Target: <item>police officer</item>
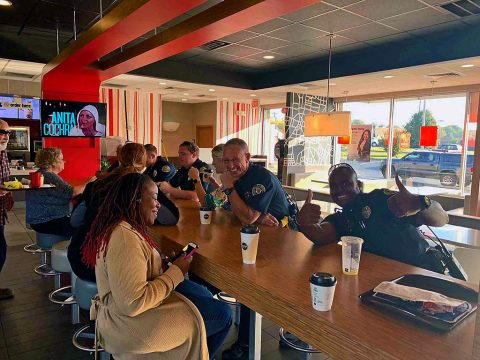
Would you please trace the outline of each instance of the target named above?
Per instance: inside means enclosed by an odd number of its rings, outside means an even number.
[[[168,181],[176,174],[176,169],[173,164],[169,163],[166,159],[161,156],[157,156],[157,149],[154,145],[150,144],[144,145],[146,152],[146,165],[147,167],[144,173],[147,175],[156,183],[164,181]]]
[[[306,202],[297,216],[300,231],[316,244],[326,244],[338,241],[343,235],[354,235],[364,239],[364,250],[416,266],[429,268],[426,255],[429,245],[417,227],[422,225],[443,226],[448,222],[448,216],[439,203],[433,201],[426,196],[412,194],[404,187],[397,174],[395,178],[399,193],[384,189],[378,189],[368,193],[361,192],[362,184],[357,178],[357,174],[349,164],[341,163],[331,168],[329,176],[330,194],[333,201],[342,207],[342,211],[328,216],[322,222],[319,206],[311,203],[313,193],[309,190]]]
[[[228,197],[233,211],[243,224],[259,223],[269,226],[286,226],[289,215],[289,204],[284,191],[278,179],[265,168],[249,162],[250,156],[247,143],[239,138],[233,138],[226,143],[223,150],[224,173],[220,176],[224,192]],[[249,317],[249,309],[242,305],[238,338],[236,342],[228,349],[223,352],[222,356],[223,360],[241,359],[248,351]]]
[[[180,144],[178,152],[180,165],[181,167],[171,179],[169,182],[163,181],[158,184],[161,191],[172,196],[173,198],[193,200],[197,201],[198,199],[195,189],[195,183],[197,180],[189,177],[188,172],[191,167],[194,167],[198,169],[200,173],[211,170],[210,166],[198,158],[199,152],[199,147],[194,143],[189,141],[185,141]],[[207,193],[211,192],[210,185],[202,180],[202,185]]]

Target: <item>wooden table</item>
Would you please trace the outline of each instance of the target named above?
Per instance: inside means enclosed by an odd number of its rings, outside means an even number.
[[[211,225],[200,225],[198,210],[193,202],[177,201],[181,215],[179,225],[170,227],[153,226],[150,231],[154,240],[160,243],[164,250],[194,241],[201,246],[192,264],[192,271],[213,285],[232,295],[245,305],[290,331],[308,343],[335,359],[471,359],[472,355],[475,321],[475,316],[471,316],[450,333],[437,333],[402,319],[385,314],[361,303],[357,296],[383,281],[396,278],[407,273],[424,274],[441,277],[428,271],[364,252],[361,260],[359,277],[343,275],[341,269],[341,248],[334,244],[316,248],[300,233],[286,229],[261,227],[260,240],[256,265],[244,265],[241,259],[239,223],[232,214],[222,210],[216,210]],[[312,309],[308,278],[315,270],[333,273],[338,280],[332,311],[323,313]]]

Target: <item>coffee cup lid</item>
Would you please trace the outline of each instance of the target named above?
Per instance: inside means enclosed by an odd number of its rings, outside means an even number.
[[[260,231],[258,226],[254,224],[249,224],[242,226],[241,230],[242,233],[251,234],[259,233]]]
[[[331,273],[320,272],[317,272],[313,273],[309,281],[313,284],[321,286],[331,286],[335,285],[337,281],[334,275],[330,274]]]
[[[202,207],[201,206],[200,211],[212,211],[215,210],[211,207]]]

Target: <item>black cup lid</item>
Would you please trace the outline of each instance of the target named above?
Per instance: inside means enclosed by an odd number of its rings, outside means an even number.
[[[259,228],[257,225],[253,224],[243,225],[240,231],[243,233],[250,234],[255,234],[260,232]]]
[[[335,285],[337,281],[335,277],[332,274],[323,272],[317,272],[313,273],[309,281],[313,284],[321,286],[331,286]]]
[[[202,207],[201,206],[200,211],[212,211],[215,209],[211,207]]]

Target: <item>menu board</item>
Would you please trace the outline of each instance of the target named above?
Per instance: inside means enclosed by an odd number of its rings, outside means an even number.
[[[5,119],[17,119],[40,120],[40,100],[35,98],[13,96],[11,95],[0,95],[0,118]]]

